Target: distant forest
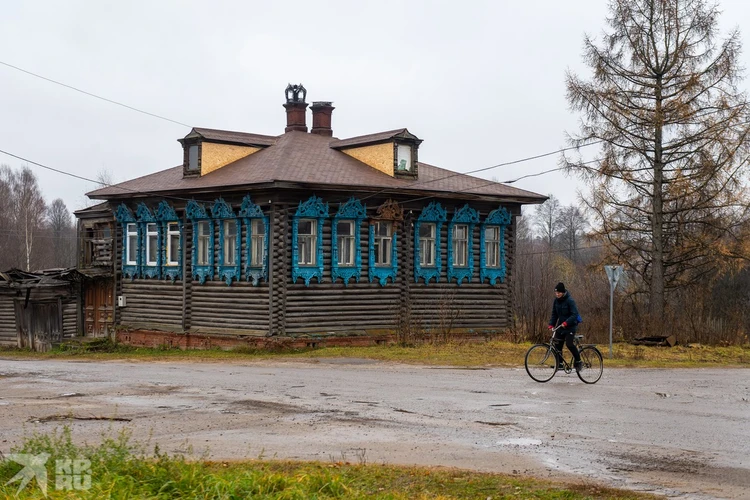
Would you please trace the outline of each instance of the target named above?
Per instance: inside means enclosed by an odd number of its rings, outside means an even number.
[[[0,165],[0,271],[6,271],[12,268],[33,271],[52,268],[63,268],[76,266],[76,228],[74,218],[62,200],[57,198],[48,203],[41,192],[34,172],[26,166],[16,170],[7,165]]]

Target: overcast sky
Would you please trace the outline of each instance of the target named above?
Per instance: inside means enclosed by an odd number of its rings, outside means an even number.
[[[302,83],[308,91],[307,101],[334,101],[333,135],[342,138],[405,127],[423,140],[419,160],[458,172],[465,172],[565,148],[565,131],[576,131],[578,117],[569,111],[565,96],[564,78],[566,69],[586,75],[581,59],[583,34],[599,35],[607,12],[605,0],[448,1],[243,1],[131,0],[127,2],[85,0],[4,0],[0,17],[0,61],[112,100],[192,126],[279,135],[285,127],[284,90],[288,83]],[[107,170],[119,182],[182,164],[182,151],[177,139],[186,135],[191,128],[116,106],[0,64],[0,150],[90,179]],[[71,211],[85,207],[84,194],[98,185],[32,166],[47,201],[61,197]],[[553,193],[568,206],[587,188],[581,181],[556,172],[516,182],[515,186],[543,194]],[[483,178],[504,181],[557,167],[558,155],[478,173]],[[749,24],[750,4],[747,0],[722,0],[721,30]],[[750,67],[750,33],[743,31],[743,67]],[[24,161],[0,153],[0,163],[19,169]]]

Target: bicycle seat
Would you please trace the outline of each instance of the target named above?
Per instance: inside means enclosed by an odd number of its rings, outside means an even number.
[[[575,335],[575,338],[579,340],[583,339],[584,336],[582,335]]]

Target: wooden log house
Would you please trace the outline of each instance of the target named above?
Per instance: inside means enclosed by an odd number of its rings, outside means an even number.
[[[297,345],[321,345],[384,342],[400,331],[480,334],[503,331],[511,322],[515,221],[522,204],[542,203],[545,196],[418,162],[420,139],[405,128],[344,139],[334,138],[331,126],[333,106],[330,102],[312,102],[312,128],[308,133],[306,91],[302,86],[288,86],[286,93],[287,128],[278,136],[195,128],[181,140],[183,155],[182,165],[88,193],[90,198],[106,201],[114,216],[114,321],[120,340],[141,345],[170,345],[184,347],[259,345],[284,340]]]

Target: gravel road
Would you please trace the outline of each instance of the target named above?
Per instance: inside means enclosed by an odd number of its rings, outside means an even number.
[[[6,453],[27,434],[61,427],[68,417],[76,439],[95,441],[102,431],[130,428],[136,441],[158,443],[162,450],[220,459],[266,458],[434,465],[578,481],[588,481],[679,498],[750,498],[750,369],[607,369],[598,385],[585,385],[574,375],[559,374],[548,384],[534,383],[521,368],[466,369],[414,366],[354,359],[195,362],[18,360],[0,358],[0,451]],[[91,417],[118,417],[124,421],[101,421]]]

